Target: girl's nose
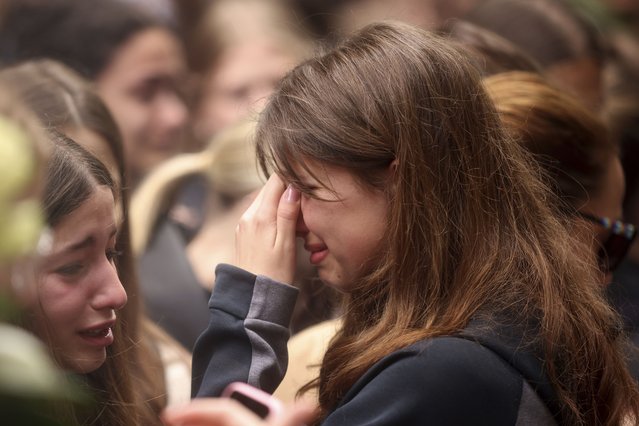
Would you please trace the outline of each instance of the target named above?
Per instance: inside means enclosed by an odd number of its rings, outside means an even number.
[[[117,310],[121,309],[126,305],[128,298],[125,290],[120,280],[114,267],[110,264],[108,264],[108,270],[104,269],[102,273],[104,274],[103,279],[98,282],[99,287],[93,299],[92,304],[93,308],[97,310],[102,310],[106,309]]]

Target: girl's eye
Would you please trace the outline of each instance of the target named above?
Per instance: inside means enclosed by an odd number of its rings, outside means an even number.
[[[137,86],[132,89],[130,93],[140,102],[144,104],[150,103],[156,95],[158,91],[159,85],[154,79],[150,81],[145,81],[141,83]]]
[[[327,202],[334,201],[338,201],[339,199],[336,195],[329,190],[319,186],[313,186],[309,185],[299,190],[304,198]]]
[[[313,198],[315,193],[319,187],[306,184],[298,183],[294,183],[296,184],[290,184],[296,189],[304,196]]]
[[[137,99],[142,103],[148,103],[152,100],[154,95],[154,91],[152,89],[146,88],[142,88],[140,89],[135,91],[134,94]]]
[[[106,256],[109,261],[109,262],[113,263],[118,257],[122,255],[122,252],[114,249],[110,249],[106,251]]]
[[[55,270],[55,273],[65,276],[73,276],[79,273],[83,270],[84,266],[82,263],[70,263],[72,264],[65,265]]]

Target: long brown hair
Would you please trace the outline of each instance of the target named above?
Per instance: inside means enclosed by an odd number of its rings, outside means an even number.
[[[556,201],[531,165],[532,159],[519,145],[508,140],[500,127],[498,115],[483,89],[478,72],[468,65],[459,51],[440,38],[402,23],[371,24],[327,53],[300,65],[285,77],[261,118],[257,134],[257,150],[263,169],[273,169],[289,182],[299,182],[295,167],[305,167],[305,159],[345,168],[360,179],[364,188],[385,188],[389,201],[388,225],[378,265],[359,281],[348,297],[343,327],[332,341],[323,361],[319,379],[319,397],[323,417],[335,407],[351,386],[378,360],[396,350],[425,338],[458,333],[475,317],[494,319],[505,313],[513,323],[539,322],[539,326],[529,340],[542,348],[547,374],[561,399],[567,424],[618,424],[629,414],[639,418],[639,393],[623,362],[618,335],[618,318],[601,295],[594,263],[575,254],[584,252],[584,245],[568,234],[565,224],[548,205]],[[393,163],[393,181],[382,187],[378,176]]]
[[[33,110],[46,130],[65,133],[73,129],[88,129],[103,138],[116,163],[118,176],[113,182],[114,198],[119,200],[123,213],[115,249],[122,254],[116,260],[118,275],[128,295],[127,305],[120,313],[122,320],[118,322],[118,338],[109,349],[111,367],[106,367],[92,374],[94,391],[108,393],[110,399],[99,422],[110,417],[110,423],[115,419],[122,424],[160,424],[158,414],[166,404],[166,392],[161,361],[158,354],[147,337],[149,325],[143,311],[141,294],[131,246],[128,214],[129,189],[124,172],[124,151],[119,130],[111,114],[103,102],[84,79],[67,67],[53,60],[38,60],[3,69],[0,73],[0,82],[10,86],[22,102]],[[76,140],[79,145],[84,146],[82,140]]]
[[[115,198],[116,190],[111,175],[102,163],[73,141],[58,132],[52,131],[50,137],[53,147],[53,151],[47,166],[42,202],[47,225],[53,229],[64,218],[73,212],[91,197],[99,186],[107,186]],[[123,348],[121,343],[115,348],[109,348],[107,360],[97,370],[86,375],[86,384],[91,395],[96,401],[95,407],[83,407],[78,410],[71,407],[62,407],[57,415],[66,422],[81,424],[87,423],[103,425],[134,424],[140,420],[134,411],[127,409],[126,404],[127,398],[133,397],[126,370],[120,358],[113,356],[113,351]],[[116,324],[114,332],[122,332],[123,326]],[[118,380],[123,380],[122,386],[109,386]],[[57,355],[54,349],[51,355],[57,360]],[[24,324],[29,327],[29,316]],[[41,336],[45,341],[47,336]]]

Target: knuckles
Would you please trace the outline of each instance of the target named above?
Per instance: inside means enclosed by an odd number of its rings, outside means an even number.
[[[287,220],[292,221],[296,220],[299,213],[299,207],[295,206],[288,206],[286,207],[280,207],[278,210],[278,216],[282,218]]]
[[[271,235],[277,233],[277,222],[275,217],[270,218],[258,215],[248,215],[244,214],[239,220],[235,229],[236,236],[242,234],[252,235],[254,237],[258,236],[262,234],[267,235]]]

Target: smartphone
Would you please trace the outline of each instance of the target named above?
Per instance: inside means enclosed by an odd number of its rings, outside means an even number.
[[[222,397],[228,397],[236,400],[260,417],[264,419],[272,415],[277,415],[283,411],[283,404],[278,400],[269,394],[259,389],[245,383],[239,382],[233,382],[226,387],[222,393]]]

